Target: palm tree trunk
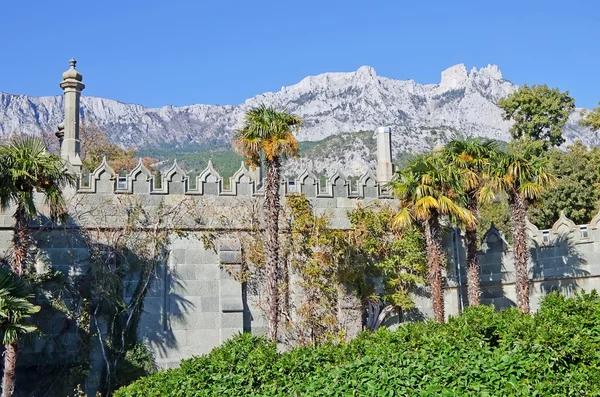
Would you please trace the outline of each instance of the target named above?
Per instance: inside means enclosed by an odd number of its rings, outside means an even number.
[[[278,280],[279,244],[278,221],[280,209],[280,198],[279,194],[280,176],[280,165],[279,158],[276,157],[271,160],[267,160],[267,170],[265,192],[265,201],[264,203],[266,223],[265,234],[266,245],[265,249],[266,253],[266,265],[268,304],[268,325],[267,336],[272,340],[277,340],[278,322]]]
[[[517,302],[517,306],[525,313],[530,313],[529,288],[528,265],[528,254],[526,235],[526,204],[524,198],[516,191],[509,193],[509,204],[511,208],[511,224],[513,240],[514,262],[516,281],[515,285]]]
[[[16,367],[18,346],[17,342],[5,345],[5,351],[4,370],[2,388],[2,397],[12,397],[14,392],[16,380]]]
[[[14,214],[15,224],[13,238],[13,248],[11,258],[11,268],[14,273],[20,276],[22,276],[26,263],[31,241],[29,234],[28,223],[28,218],[24,209],[18,204]]]
[[[468,298],[469,306],[476,306],[480,304],[481,289],[479,277],[480,275],[480,270],[477,252],[477,231],[476,226],[470,226],[466,228],[465,235],[465,240],[467,251],[467,270]],[[475,198],[470,198],[468,208],[476,218],[478,216],[478,206]]]
[[[435,214],[423,222],[424,224],[427,252],[427,257],[429,265],[428,277],[432,292],[432,304],[435,320],[441,323],[445,322],[442,270],[442,264],[444,256],[441,241],[441,229],[437,214]]]
[[[28,219],[26,212],[21,203],[18,203],[14,215],[15,224],[13,238],[13,248],[10,260],[11,271],[21,277],[26,266],[31,240],[29,233]],[[16,380],[16,367],[18,348],[18,344],[17,341],[5,345],[5,350],[4,371],[2,385],[2,397],[12,397],[14,392]]]

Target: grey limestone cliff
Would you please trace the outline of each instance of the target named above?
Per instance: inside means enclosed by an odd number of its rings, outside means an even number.
[[[313,141],[344,132],[371,131],[382,125],[392,126],[394,133],[394,151],[418,151],[430,148],[437,138],[431,132],[441,130],[446,137],[456,133],[481,136],[503,140],[508,140],[510,123],[501,119],[501,111],[496,105],[497,100],[513,92],[518,87],[505,79],[496,65],[469,71],[461,64],[443,70],[439,84],[418,84],[412,80],[399,80],[378,76],[372,67],[364,66],[354,72],[342,73],[328,73],[307,77],[295,85],[282,87],[280,91],[263,93],[235,106],[194,105],[179,107],[146,108],[139,105],[122,103],[104,98],[82,97],[81,112],[83,122],[99,126],[107,131],[113,141],[126,146],[141,147],[165,145],[180,145],[192,142],[200,144],[221,144],[229,142],[247,107],[261,103],[284,108],[303,117],[304,124],[299,135],[300,140]],[[36,97],[0,93],[0,135],[5,136],[15,131],[36,134],[53,133],[63,117],[63,97]],[[570,122],[564,129],[569,142],[579,138],[589,144],[599,144],[598,138],[576,124],[579,112],[575,112]]]

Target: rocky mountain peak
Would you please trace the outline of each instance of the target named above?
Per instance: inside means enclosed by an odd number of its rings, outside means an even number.
[[[499,81],[503,79],[502,73],[497,65],[493,65],[487,64],[489,65],[478,70],[474,67],[471,72],[469,76],[476,77],[474,76],[481,77],[485,77],[490,79]]]
[[[502,74],[497,65],[490,65],[478,69],[474,66],[468,73],[464,64],[458,64],[448,68],[441,73],[441,80],[438,89],[441,92],[459,89],[467,87],[471,83],[476,83],[482,81],[499,84],[503,82]]]
[[[370,66],[362,66],[355,72],[355,77],[358,79],[367,80],[374,79],[378,76],[377,75],[374,68]]]
[[[441,80],[439,86],[440,91],[447,91],[456,89],[464,86],[469,77],[467,70],[464,64],[458,64],[445,69],[441,74]]]
[[[302,117],[304,122],[298,136],[300,140],[315,141],[346,132],[371,131],[384,124],[393,128],[394,152],[410,152],[430,149],[439,141],[446,141],[456,134],[480,136],[508,141],[510,122],[503,120],[501,111],[496,104],[497,100],[513,92],[518,87],[503,78],[498,66],[491,65],[468,72],[464,64],[459,64],[442,71],[440,84],[419,84],[411,80],[398,80],[378,76],[371,66],[363,66],[354,72],[328,73],[306,77],[296,84],[282,87],[279,92],[267,92],[249,99],[241,105],[231,106],[192,105],[181,107],[171,106],[155,109],[100,98],[82,97],[81,108],[83,123],[95,125],[106,130],[114,142],[126,146],[137,147],[196,144],[210,145],[229,144],[235,127],[240,123],[248,106],[263,104],[285,109]],[[63,118],[62,97],[33,97],[0,93],[0,136],[18,132],[35,134],[52,133]],[[578,138],[588,144],[600,144],[599,138],[578,126],[575,122],[571,122],[564,130],[568,143]],[[344,171],[346,164],[363,157],[349,154],[342,160],[327,160],[324,164],[333,164]],[[368,153],[365,148],[356,146],[351,153]]]

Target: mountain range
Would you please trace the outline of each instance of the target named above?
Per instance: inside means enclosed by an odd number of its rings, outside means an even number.
[[[510,122],[503,120],[497,101],[515,91],[518,87],[504,78],[498,67],[494,65],[468,71],[462,63],[443,70],[439,84],[419,84],[412,80],[399,80],[378,76],[372,67],[364,66],[354,72],[330,73],[307,77],[295,85],[285,86],[278,92],[267,92],[246,100],[244,104],[219,106],[210,105],[166,106],[159,108],[149,108],[102,98],[82,96],[81,109],[83,123],[98,126],[106,131],[114,142],[124,146],[140,148],[178,147],[192,143],[204,146],[223,146],[230,142],[235,128],[240,125],[245,110],[254,105],[261,104],[272,105],[299,115],[305,120],[297,138],[302,141],[319,141],[332,136],[373,130],[380,126],[391,126],[393,130],[393,150],[395,154],[428,150],[440,141],[445,141],[456,135],[479,136],[505,141],[509,139]],[[5,136],[15,132],[38,134],[55,131],[63,117],[62,96],[40,97],[0,93],[0,135]],[[356,174],[373,165],[372,147],[363,139],[347,139],[342,152],[324,152],[317,158],[304,158],[288,163],[287,167],[298,168],[310,162],[318,169],[339,168],[347,173]],[[563,132],[568,142],[580,140],[589,145],[599,145],[600,139],[594,134],[577,124],[580,108],[572,114]]]

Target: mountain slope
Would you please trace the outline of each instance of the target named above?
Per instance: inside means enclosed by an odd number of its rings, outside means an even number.
[[[457,133],[482,136],[502,140],[508,140],[509,122],[502,120],[500,110],[495,104],[498,99],[512,93],[517,87],[503,78],[498,68],[493,66],[468,71],[461,63],[443,71],[440,84],[418,84],[411,80],[398,80],[377,76],[373,68],[364,65],[355,72],[343,73],[329,73],[308,77],[295,85],[284,87],[278,92],[268,92],[247,100],[244,104],[233,106],[194,105],[181,107],[167,106],[155,109],[94,97],[83,97],[81,106],[84,123],[97,125],[106,130],[113,141],[126,146],[143,147],[177,146],[184,144],[217,145],[230,143],[233,131],[240,122],[246,109],[250,106],[262,103],[284,108],[303,117],[305,121],[298,138],[304,141],[317,141],[332,135],[346,132],[371,131],[382,125],[393,126],[394,152],[420,151],[432,147],[438,140],[444,140]],[[53,132],[62,118],[62,97],[33,97],[0,93],[0,134],[5,136],[13,132],[35,133]],[[580,139],[589,144],[599,144],[598,138],[576,124],[579,112],[575,112],[565,130],[568,141]]]

